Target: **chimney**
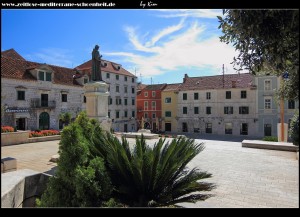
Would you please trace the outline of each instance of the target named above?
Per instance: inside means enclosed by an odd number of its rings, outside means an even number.
[[[232,88],[236,88],[236,81],[232,81]]]
[[[185,74],[183,79],[183,83],[185,83],[186,80],[189,76],[186,74]]]

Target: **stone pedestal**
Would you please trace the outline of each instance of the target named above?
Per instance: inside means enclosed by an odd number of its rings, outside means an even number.
[[[108,84],[102,81],[94,81],[87,83],[84,85],[86,100],[86,106],[87,116],[94,119],[98,120],[103,130],[110,131],[112,123],[110,118],[108,116],[108,98],[109,94],[108,89]]]

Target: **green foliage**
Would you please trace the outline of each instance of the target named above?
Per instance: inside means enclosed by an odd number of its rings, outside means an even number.
[[[71,122],[72,116],[73,115],[69,112],[64,112],[66,113],[60,113],[59,115],[59,119],[62,120],[63,124],[67,125]]]
[[[297,111],[291,121],[290,125],[289,134],[291,138],[294,145],[299,146],[299,111]]]
[[[91,140],[94,134],[98,133],[101,134],[101,130],[99,124],[88,120],[88,119],[84,113],[82,113],[75,122],[64,128],[61,134],[61,140],[59,144],[59,152],[60,156],[58,162],[58,167],[55,176],[51,177],[46,190],[38,204],[41,207],[99,207],[109,201],[113,188],[109,177],[104,165],[102,157],[97,156],[93,156],[90,151],[92,144]]]
[[[97,150],[106,161],[107,169],[108,170],[113,184],[115,188],[114,196],[120,199],[121,202],[130,206],[138,207],[159,206],[167,206],[181,202],[195,202],[199,200],[205,200],[212,195],[198,193],[201,191],[209,191],[215,187],[212,183],[198,182],[199,180],[211,177],[210,173],[202,172],[195,168],[189,170],[186,166],[192,159],[204,149],[203,143],[195,145],[194,140],[182,138],[178,139],[173,139],[172,142],[165,143],[165,139],[161,139],[151,148],[147,145],[144,137],[136,138],[136,144],[133,150],[130,149],[128,141],[123,136],[122,141],[110,134],[106,134],[106,136],[101,138],[104,142],[95,143]]]
[[[271,141],[278,142],[278,138],[273,136],[267,136],[262,139],[264,141]]]
[[[237,70],[248,69],[254,74],[257,72],[264,71],[279,76],[281,76],[283,72],[289,72],[289,79],[283,82],[283,84],[279,91],[279,95],[287,99],[299,99],[299,22],[299,10],[229,10],[227,9],[223,11],[224,18],[218,16],[218,17],[223,34],[220,38],[222,42],[231,43],[240,52],[236,59],[234,57],[233,63]]]

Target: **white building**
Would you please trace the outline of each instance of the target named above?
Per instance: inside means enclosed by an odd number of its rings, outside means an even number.
[[[254,77],[250,74],[231,74],[227,75],[199,77],[188,77],[186,74],[180,87],[179,86],[177,119],[178,121],[178,132],[183,132],[226,135],[243,135],[256,136],[257,134],[256,92],[256,87],[254,84]]]

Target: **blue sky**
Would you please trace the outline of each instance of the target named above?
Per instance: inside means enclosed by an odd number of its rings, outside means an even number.
[[[222,73],[222,64],[225,64],[225,73],[236,73],[230,63],[236,53],[233,47],[219,41],[219,37],[223,33],[218,29],[219,23],[216,15],[222,16],[222,10],[201,9],[197,10],[139,10],[135,9],[129,10],[122,9],[88,10],[55,10],[51,9],[45,10],[10,10],[1,10],[2,20],[1,27],[2,51],[13,48],[27,60],[73,68],[90,59],[92,50],[96,44],[100,45],[100,52],[104,59],[119,63],[126,69],[137,76],[139,80],[146,84],[155,83],[174,83],[181,82],[186,72],[190,77],[199,76],[217,75]]]

